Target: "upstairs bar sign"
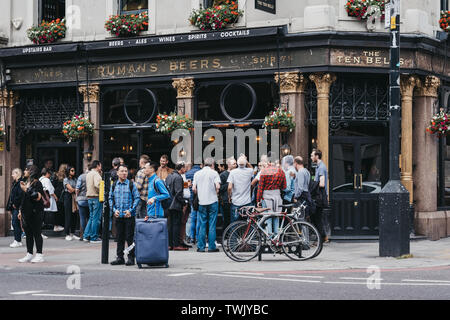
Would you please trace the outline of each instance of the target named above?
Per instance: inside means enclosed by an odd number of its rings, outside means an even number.
[[[255,0],[255,8],[269,13],[276,14],[276,0]]]

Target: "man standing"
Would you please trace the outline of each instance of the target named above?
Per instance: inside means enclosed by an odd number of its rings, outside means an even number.
[[[134,248],[129,252],[127,262],[124,261],[124,253],[125,239],[129,247],[134,241],[134,233],[136,208],[140,198],[139,193],[133,182],[127,179],[128,173],[128,168],[124,165],[120,165],[118,168],[118,180],[111,185],[109,196],[109,204],[113,211],[116,220],[117,242],[117,257],[115,261],[111,262],[111,265],[119,265],[126,264],[127,266],[134,265]]]
[[[232,157],[227,159],[227,170],[222,171],[219,176],[220,176],[221,184],[219,193],[222,210],[223,218],[223,231],[231,222],[235,221],[231,218],[230,219],[231,214],[230,210],[231,210],[228,191],[229,186],[228,179],[232,170],[236,168],[236,160]]]
[[[89,173],[86,176],[86,195],[88,199],[89,210],[90,214],[89,220],[84,233],[83,237],[84,241],[90,241],[90,243],[99,243],[102,241],[98,239],[98,233],[101,220],[102,210],[102,205],[99,201],[99,191],[100,183],[102,179],[101,175],[102,169],[102,165],[100,161],[94,160],[91,165]]]
[[[309,171],[304,167],[303,157],[297,156],[294,160],[295,168],[297,172],[295,180],[295,192],[294,197],[296,201],[301,203],[305,200],[307,205],[306,208],[306,217],[311,217],[314,212],[314,204],[312,200],[311,195],[309,191],[309,185],[311,178]]]
[[[137,174],[135,179],[135,183],[138,191],[140,195],[140,200],[137,207],[136,212],[136,217],[142,219],[146,217],[147,215],[148,188],[148,180],[150,175],[149,160],[142,155],[140,160],[140,164],[141,168]]]
[[[50,180],[52,173],[47,167],[44,167],[41,172],[42,176],[39,180],[43,186],[44,190],[48,192],[50,196],[50,208],[44,208],[44,221],[55,225],[56,221],[56,215],[58,211],[57,204],[58,198],[55,193],[55,189],[53,185]],[[46,164],[49,162],[47,160]]]
[[[201,165],[195,164],[192,169],[186,172],[186,178],[187,182],[191,184],[190,190],[191,192],[190,196],[191,210],[186,227],[186,232],[188,239],[188,244],[194,244],[198,237],[199,223],[198,214],[198,210],[194,209],[193,203],[194,201],[194,192],[192,192],[192,182],[194,178],[195,173],[201,170]]]
[[[311,154],[311,159],[316,166],[314,181],[319,182],[319,194],[318,201],[316,201],[316,213],[313,215],[312,220],[313,224],[315,225],[323,239],[324,242],[328,242],[328,238],[326,234],[323,219],[323,209],[328,206],[327,191],[327,186],[328,176],[327,169],[325,165],[322,161],[322,152],[319,150],[314,150]]]
[[[162,155],[160,159],[160,166],[157,171],[157,176],[161,179],[165,181],[169,174],[171,174],[173,171],[174,170],[168,167],[169,159],[167,155]]]
[[[229,200],[231,204],[231,222],[238,220],[239,216],[239,209],[245,206],[251,206],[251,185],[253,174],[253,169],[247,160],[245,156],[241,155],[238,159],[237,164],[238,164],[238,168],[230,172],[227,182],[228,182],[228,190]]]
[[[164,210],[161,201],[162,201],[171,197],[163,181],[158,177],[156,173],[158,166],[156,162],[151,162],[146,165],[146,172],[148,172],[148,192],[147,211],[147,215],[145,218],[147,221],[150,217],[157,218],[164,218]]]
[[[204,168],[196,173],[194,174],[193,191],[197,193],[199,202],[199,209],[200,225],[198,239],[198,247],[197,252],[205,252],[206,240],[206,224],[209,223],[208,242],[209,245],[208,252],[218,252],[215,242],[216,238],[216,224],[218,212],[218,198],[217,194],[220,188],[220,178],[218,173],[214,169],[214,159],[210,158],[207,158],[204,163]]]
[[[166,178],[166,184],[168,188],[172,198],[172,202],[168,210],[169,224],[169,249],[172,249],[176,251],[184,251],[189,249],[181,245],[180,240],[180,230],[181,220],[183,213],[183,208],[185,204],[184,195],[183,197],[184,189],[184,183],[182,175],[185,173],[185,166],[184,162],[176,163],[175,170]]]
[[[110,173],[111,182],[113,183],[113,182],[117,181],[118,177],[118,171],[117,173],[120,163],[121,165],[120,158],[117,157],[112,160],[112,168],[109,173]]]
[[[258,206],[272,209],[270,211],[275,213],[283,211],[281,205],[282,205],[281,190],[286,189],[286,178],[282,169],[277,167],[272,161],[272,157],[270,155],[268,162],[268,166],[261,171],[258,190],[256,199]],[[279,223],[279,217],[267,219],[267,229],[270,236],[278,233]]]

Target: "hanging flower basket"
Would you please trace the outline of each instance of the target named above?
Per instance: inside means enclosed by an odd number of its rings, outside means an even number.
[[[426,128],[426,131],[430,133],[431,134],[435,134],[439,137],[442,137],[447,135],[450,131],[450,114],[446,114],[442,108],[441,108],[439,113],[435,115],[434,115],[430,121],[430,126]]]
[[[148,30],[148,15],[147,10],[138,14],[125,14],[112,16],[106,21],[105,25],[105,29],[111,33],[112,35],[125,37],[130,36],[137,36],[142,31]]]
[[[169,115],[165,114],[158,114],[156,118],[157,122],[156,127],[156,131],[166,134],[171,134],[174,130],[181,129],[185,129],[191,131],[193,130],[194,126],[193,120],[189,117],[185,115],[178,115],[175,113],[170,113]]]
[[[282,132],[292,132],[296,125],[294,121],[292,113],[286,108],[278,107],[273,111],[267,116],[266,116],[263,124],[263,128],[264,128],[268,131],[272,129],[278,129]]]
[[[450,32],[450,11],[441,11],[441,17],[439,21],[439,22],[441,29],[445,31],[446,32]]]
[[[60,39],[65,37],[66,29],[65,18],[61,19],[57,19],[50,22],[42,21],[41,25],[36,27],[32,27],[27,30],[27,37],[35,44],[47,44],[52,43]]]
[[[0,142],[3,142],[6,136],[6,132],[2,123],[0,126]]]
[[[193,10],[189,19],[190,23],[198,28],[203,31],[218,30],[224,29],[227,25],[236,23],[243,14],[243,10],[238,10],[238,1],[232,1],[228,0],[226,1],[220,1],[224,4],[214,6],[209,8],[201,8],[198,10]]]
[[[348,16],[357,18],[360,20],[364,20],[368,18],[373,15],[380,15],[381,20],[385,20],[385,0],[348,0],[345,6]]]
[[[89,118],[82,115],[74,115],[71,120],[64,122],[62,132],[68,140],[68,143],[92,135],[94,132],[94,127],[93,123],[89,119]]]

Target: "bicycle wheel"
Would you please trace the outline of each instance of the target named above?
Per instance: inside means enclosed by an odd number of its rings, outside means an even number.
[[[235,227],[242,225],[247,225],[248,223],[244,221],[236,221],[228,225],[228,227],[226,228],[225,229],[222,236],[222,247],[225,252],[226,254],[228,249],[229,252],[229,242],[230,236]]]
[[[315,227],[309,223],[302,221],[296,221],[289,225],[282,231],[281,242],[284,252],[290,259],[298,261],[311,259],[317,256],[321,252],[322,246],[322,242],[319,233]]]
[[[239,262],[245,262],[250,260],[257,256],[260,250],[261,246],[261,235],[259,231],[255,225],[243,222],[239,223],[240,224],[235,224],[229,232],[229,236],[227,238],[226,244],[223,249],[227,256],[233,260]]]

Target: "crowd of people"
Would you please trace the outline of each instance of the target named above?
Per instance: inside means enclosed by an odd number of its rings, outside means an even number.
[[[114,237],[117,243],[117,256],[112,265],[135,265],[134,249],[125,250],[125,243],[132,249],[136,219],[168,218],[169,250],[184,251],[196,246],[198,252],[218,252],[220,244],[216,241],[217,221],[220,212],[222,217],[222,229],[240,218],[238,209],[251,205],[268,208],[275,212],[281,212],[283,204],[307,202],[307,218],[316,226],[324,241],[328,241],[323,222],[323,208],[327,207],[327,169],[323,162],[321,150],[313,150],[311,157],[314,168],[308,171],[305,160],[299,156],[285,156],[281,161],[273,159],[272,155],[262,156],[257,167],[253,167],[243,154],[238,159],[230,158],[216,164],[213,158],[206,158],[202,165],[180,162],[175,164],[173,169],[168,166],[169,160],[167,155],[161,156],[158,164],[145,155],[141,155],[137,172],[129,168],[120,156],[112,160],[112,168],[109,172],[110,186],[108,202],[110,210],[110,233],[114,222]],[[104,207],[98,196],[103,173],[102,164],[99,160],[92,161],[86,171],[77,177],[74,167],[63,163],[57,172],[52,172],[53,163],[50,159],[40,171],[36,165],[28,165],[23,172],[19,169],[12,170],[13,181],[7,208],[12,212],[12,224],[14,231],[14,242],[9,246],[16,247],[22,246],[22,237],[26,238],[27,255],[19,262],[43,262],[44,258],[42,253],[43,241],[42,226],[52,226],[55,232],[64,232],[66,241],[78,240],[90,243],[99,243],[102,214]],[[271,218],[266,225],[269,235],[277,234],[279,226],[279,218]],[[80,233],[76,236],[75,227],[78,223]],[[35,244],[37,254],[32,257]],[[128,252],[126,262],[123,256]]]

